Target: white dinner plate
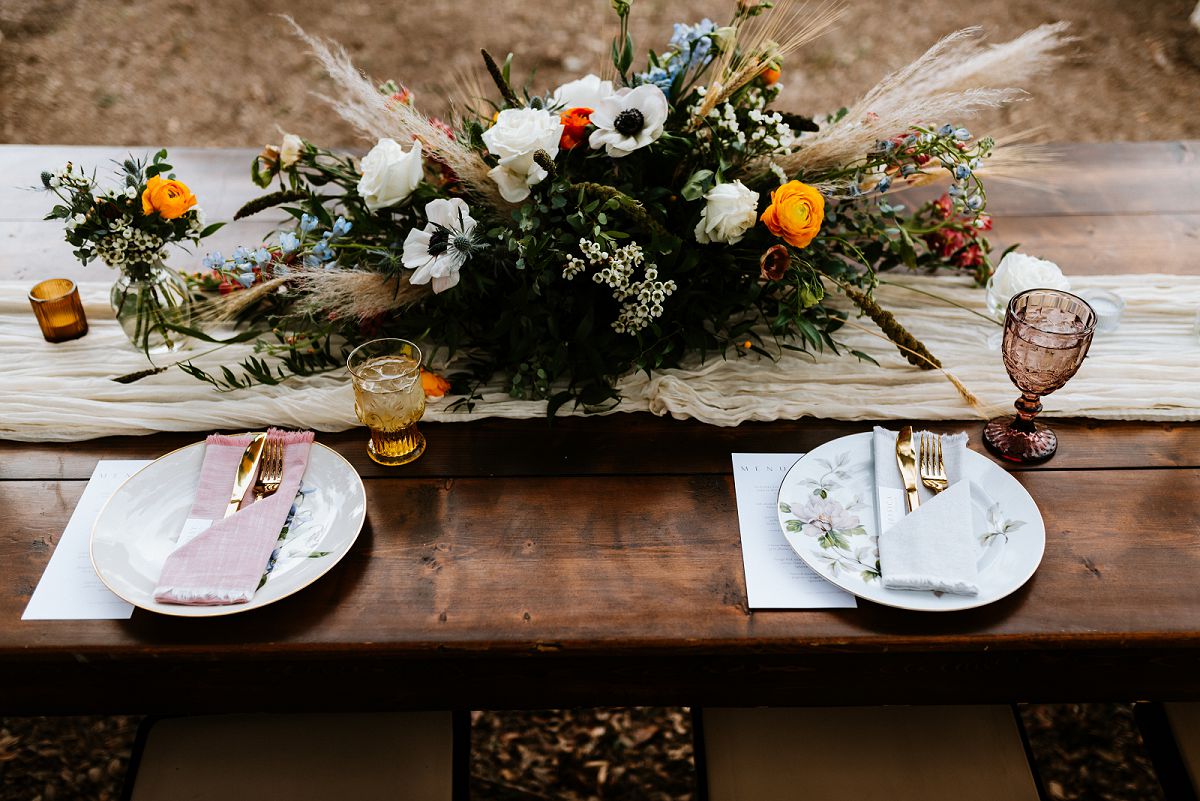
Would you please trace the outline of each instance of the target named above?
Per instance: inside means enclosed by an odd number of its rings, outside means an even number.
[[[879,579],[872,432],[863,432],[827,442],[802,457],[786,474],[779,492],[777,508],[781,530],[794,551],[821,577],[861,598],[892,607],[926,611],[949,611],[973,608],[997,601],[1018,589],[1032,576],[1041,561],[1045,544],[1045,528],[1037,505],[1016,479],[983,455],[967,449],[963,463],[964,479],[971,482],[973,535],[980,546],[978,562],[978,596],[886,589]],[[820,536],[816,527],[803,525],[809,503],[825,500],[841,506],[839,537]]]
[[[341,560],[357,539],[365,518],[365,488],[359,475],[341,455],[319,443],[313,444],[301,486],[261,584],[249,603],[214,606],[194,606],[160,603],[152,597],[159,576],[192,506],[206,446],[202,441],[167,454],[131,476],[106,503],[93,526],[90,549],[92,562],[97,575],[109,589],[132,605],[161,614],[192,617],[228,615],[258,608],[297,592],[317,580]]]

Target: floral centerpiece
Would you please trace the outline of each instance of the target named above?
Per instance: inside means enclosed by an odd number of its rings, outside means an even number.
[[[198,242],[221,227],[221,223],[205,226],[204,215],[191,191],[171,174],[166,151],[161,149],[149,163],[131,157],[120,164],[119,185],[101,191],[94,176],[70,163],[57,172],[42,172],[42,186],[60,200],[44,219],[64,221],[66,241],[75,248],[74,254],[84,265],[96,258],[120,272],[110,297],[114,313],[131,343],[146,351],[159,348],[173,349],[182,341],[176,327],[190,324],[190,292],[183,278],[163,264],[167,243]]]
[[[606,68],[542,93],[514,82],[511,56],[501,63],[482,53],[494,94],[468,84],[450,123],[420,113],[410,91],[390,81],[379,86],[356,70],[342,49],[301,32],[341,89],[332,106],[376,143],[361,160],[291,136],[253,161],[252,177],[271,192],[242,208],[239,217],[282,206],[295,222],[273,242],[208,259],[200,284],[224,292],[206,310],[211,318],[239,319],[261,334],[255,356],[215,374],[184,364],[191,373],[226,389],[339,367],[352,343],[381,334],[423,340],[448,368],[457,403],[470,406],[478,386],[501,377],[513,397],[547,399],[550,413],[568,401],[593,408],[620,401],[614,381],[628,371],[665,369],[687,358],[779,353],[781,349],[841,351],[837,332],[865,313],[917,368],[939,368],[939,361],[870,297],[880,272],[896,268],[954,271],[985,281],[990,269],[982,169],[1005,161],[992,138],[977,137],[960,121],[1023,94],[1007,85],[1034,76],[1063,39],[1061,26],[1045,26],[1013,42],[984,49],[969,30],[950,36],[848,108],[809,117],[774,109],[788,54],[826,29],[836,16],[741,0],[728,24],[676,25],[668,45],[636,69],[628,0],[613,0],[617,29]],[[893,196],[901,189],[938,180],[948,182],[946,193],[911,210]]]

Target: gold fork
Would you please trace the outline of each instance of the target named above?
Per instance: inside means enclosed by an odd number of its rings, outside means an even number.
[[[922,434],[920,452],[920,474],[922,483],[936,494],[947,489],[949,482],[945,469],[940,436],[932,435],[926,432]]]
[[[278,438],[268,438],[263,447],[263,454],[259,472],[254,489],[255,493],[255,499],[259,500],[276,492],[281,484],[283,475],[283,462],[284,448],[282,440]]]

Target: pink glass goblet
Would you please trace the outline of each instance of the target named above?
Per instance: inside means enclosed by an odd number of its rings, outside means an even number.
[[[1089,304],[1073,294],[1054,289],[1032,289],[1014,296],[1007,307],[1002,350],[1004,363],[1010,378],[1022,394],[1014,405],[1018,414],[990,420],[984,428],[984,443],[991,452],[1005,460],[1022,464],[1034,464],[1043,462],[1054,456],[1058,439],[1052,430],[1033,419],[1043,409],[1040,398],[1061,388],[1075,375],[1090,347],[1098,317]]]

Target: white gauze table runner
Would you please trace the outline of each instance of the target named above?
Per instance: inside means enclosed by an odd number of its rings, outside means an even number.
[[[874,355],[880,366],[829,353],[810,356],[787,351],[776,362],[753,355],[717,357],[646,377],[644,373],[628,375],[618,385],[625,399],[616,411],[645,411],[730,427],[747,420],[789,419],[810,416],[848,420],[981,418],[1006,411],[1017,394],[988,338],[1001,329],[960,309],[904,289],[882,285],[876,295],[983,403],[969,407],[942,374],[910,367],[889,342],[848,326],[838,333],[839,342]],[[129,346],[108,308],[108,284],[86,283],[79,285],[91,328],[85,338],[53,345],[42,340],[27,300],[28,284],[0,281],[0,438],[27,441],[71,441],[111,435],[278,426],[340,431],[357,425],[346,371],[290,381],[285,385],[222,393],[176,369],[128,385],[110,379],[148,367],[144,355]],[[1200,302],[1200,276],[1131,275],[1073,277],[1073,289],[1103,288],[1121,295],[1127,305],[1118,331],[1098,334],[1085,364],[1065,389],[1044,399],[1047,414],[1112,419],[1180,421],[1200,419],[1200,342],[1195,329]],[[545,415],[545,402],[510,399],[499,382],[485,389],[473,412],[446,411],[451,398],[430,402],[425,420],[454,422],[492,417],[535,418]],[[981,310],[985,294],[960,277],[885,276]],[[232,346],[195,362],[202,366],[235,363],[250,348]],[[874,332],[874,324],[864,317],[856,322]],[[155,357],[165,364],[185,354]],[[567,405],[558,414],[583,414]]]

